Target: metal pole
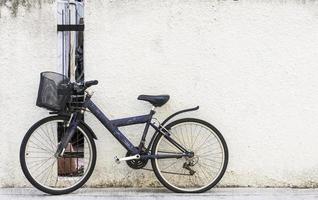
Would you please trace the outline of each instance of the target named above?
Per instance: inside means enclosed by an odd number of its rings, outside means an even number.
[[[76,41],[76,32],[74,31],[69,31],[69,77],[72,82],[75,82],[76,79],[75,74],[76,69],[75,62]],[[70,0],[69,3],[69,24],[77,24],[76,19],[76,4],[74,0]]]
[[[75,81],[80,82],[84,81],[83,41],[83,31],[62,31],[58,33],[58,72],[63,74],[70,78],[71,81]],[[81,0],[57,0],[57,20],[59,25],[75,25],[84,24],[84,2]]]

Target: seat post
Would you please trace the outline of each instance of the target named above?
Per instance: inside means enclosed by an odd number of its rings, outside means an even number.
[[[150,115],[154,115],[156,113],[155,109],[157,108],[154,106],[152,106],[150,113]]]

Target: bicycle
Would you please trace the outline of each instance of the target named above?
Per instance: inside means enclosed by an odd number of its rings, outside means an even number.
[[[83,120],[84,113],[88,111],[92,113],[119,142],[127,151],[126,157],[120,158],[114,157],[117,163],[125,161],[130,168],[137,169],[143,169],[149,161],[156,176],[163,185],[172,191],[194,193],[204,192],[215,186],[222,178],[226,170],[228,162],[228,148],[222,135],[213,125],[200,119],[192,118],[184,118],[173,121],[171,119],[182,113],[198,110],[200,106],[179,111],[171,115],[161,123],[153,117],[156,112],[154,108],[162,106],[169,100],[169,95],[140,95],[137,99],[149,102],[153,106],[149,114],[110,120],[91,100],[92,94],[85,89],[98,84],[97,80],[80,83],[72,83],[66,76],[53,72],[42,72],[40,76],[40,83],[37,100],[37,106],[50,110],[53,115],[40,120],[30,128],[23,139],[20,149],[20,161],[23,173],[32,185],[43,192],[55,195],[70,193],[81,187],[90,177],[94,169],[96,161],[96,149],[95,142],[97,138],[94,132]],[[124,126],[134,125],[135,124],[145,124],[139,145],[133,145],[118,128]],[[150,127],[156,131],[147,145],[146,136]],[[74,102],[73,98],[79,94],[84,94],[80,103]]]

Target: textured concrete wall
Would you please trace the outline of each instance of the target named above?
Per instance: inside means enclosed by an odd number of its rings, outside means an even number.
[[[47,70],[56,70],[57,62],[57,42],[55,18],[56,9],[54,4],[44,4],[41,9],[37,9],[31,8],[29,11],[21,7],[17,13],[17,17],[13,17],[10,11],[2,7],[0,21],[0,65],[1,69],[0,78],[0,106],[1,110],[0,119],[0,133],[1,137],[0,154],[1,159],[0,166],[0,186],[18,186],[25,185],[26,181],[22,174],[19,162],[19,149],[23,136],[31,125],[39,119],[47,115],[46,111],[35,107],[35,103],[39,79],[39,72]]]
[[[137,101],[136,97],[141,93],[152,94],[168,93],[172,97],[167,105],[158,110],[158,118],[162,119],[176,110],[197,105],[202,106],[198,112],[185,115],[203,118],[220,129],[228,143],[230,154],[228,170],[220,185],[225,186],[271,186],[275,187],[288,186],[308,187],[317,186],[318,180],[318,152],[317,148],[318,94],[317,64],[318,50],[318,7],[316,1],[161,1],[105,1],[98,0],[87,2],[85,14],[86,30],[85,35],[85,62],[87,79],[97,79],[101,82],[95,89],[93,100],[112,118],[147,113],[151,106],[146,103]],[[19,186],[27,184],[21,173],[18,163],[18,148],[24,133],[32,123],[45,115],[45,111],[34,107],[39,72],[47,69],[56,70],[56,62],[55,5],[50,4],[27,12],[20,12],[15,19],[3,14],[0,23],[1,108],[1,134],[3,143],[0,147],[0,186]],[[96,170],[88,184],[96,186],[127,185],[156,185],[156,178],[149,172],[131,170],[125,164],[117,165],[113,160],[114,155],[122,156],[126,153],[122,148],[99,123],[88,114],[86,118],[97,134],[98,159]],[[140,139],[142,126],[123,129],[133,141]]]

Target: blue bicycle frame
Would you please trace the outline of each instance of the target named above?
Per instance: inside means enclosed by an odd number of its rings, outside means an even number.
[[[155,159],[172,158],[180,158],[186,156],[191,157],[193,154],[193,152],[188,152],[185,148],[172,138],[170,137],[170,133],[161,125],[157,126],[151,122],[152,118],[156,111],[152,110],[149,114],[145,115],[137,116],[125,118],[112,120],[108,119],[104,113],[90,100],[91,96],[87,94],[81,112],[74,112],[71,116],[68,129],[63,137],[56,153],[58,156],[63,155],[65,149],[67,145],[73,136],[79,121],[80,115],[82,115],[84,110],[88,109],[108,130],[120,143],[124,147],[133,155],[139,154],[144,146],[146,137],[150,126],[155,129],[157,134],[163,134],[166,139],[173,145],[180,150],[180,153],[159,154],[155,155],[150,154],[150,149],[155,137],[153,136],[148,146],[146,151],[148,155],[140,155],[140,158],[145,159],[149,159],[157,158]],[[117,127],[126,126],[137,124],[144,124],[145,123],[146,125],[138,148],[133,145]],[[199,109],[197,107],[195,108],[180,111],[172,115],[165,120],[164,123],[176,115],[181,113]]]

